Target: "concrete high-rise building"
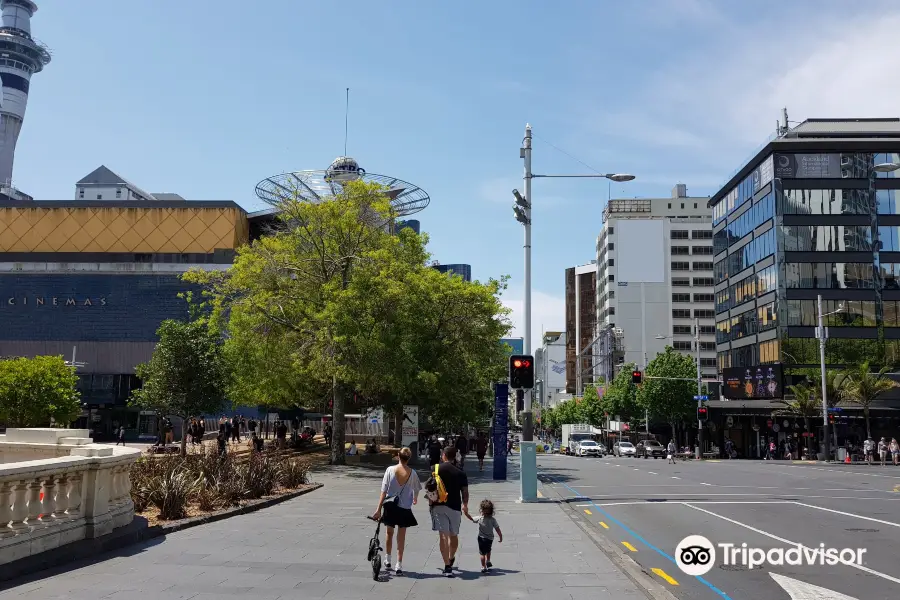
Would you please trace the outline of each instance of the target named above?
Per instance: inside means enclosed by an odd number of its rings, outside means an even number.
[[[591,366],[590,353],[582,354],[595,338],[596,308],[596,287],[597,265],[593,260],[591,263],[566,269],[565,275],[566,347],[566,393],[580,395],[583,388],[582,382],[591,378],[585,376],[585,368],[590,373]],[[581,361],[577,360],[578,355],[582,355]]]
[[[567,369],[566,354],[566,333],[557,331],[544,332],[541,347],[535,351],[536,402],[543,407],[554,407],[566,393],[566,373]]]
[[[594,354],[597,377],[611,379],[623,363],[634,363],[641,369],[668,345],[695,358],[695,326],[699,319],[700,358],[702,373],[711,378],[716,374],[716,357],[713,266],[712,213],[707,197],[688,197],[685,184],[677,184],[669,198],[611,200],[604,211],[604,224],[597,243],[597,327]]]
[[[37,5],[30,0],[0,0],[0,10],[2,10],[2,26],[0,26],[0,80],[2,80],[2,97],[0,97],[0,187],[9,188],[12,184],[14,156],[17,140],[23,123],[28,97],[31,76],[41,71],[51,60],[51,55],[45,46],[31,37],[30,19],[37,10]]]

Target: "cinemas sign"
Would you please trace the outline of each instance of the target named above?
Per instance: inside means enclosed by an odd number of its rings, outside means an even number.
[[[96,298],[68,296],[52,297],[35,296],[30,298],[26,297],[19,298],[15,297],[6,298],[5,302],[0,303],[0,307],[5,306],[20,306],[24,307],[31,306],[39,307],[48,306],[81,307],[104,306],[108,305],[105,297]]]

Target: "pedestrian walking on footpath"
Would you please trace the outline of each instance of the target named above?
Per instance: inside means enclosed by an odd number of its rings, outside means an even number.
[[[464,472],[454,465],[456,458],[456,447],[449,446],[443,450],[442,463],[433,469],[433,477],[438,483],[438,489],[443,488],[446,494],[445,498],[431,496],[429,500],[431,504],[432,530],[439,533],[439,545],[444,564],[443,576],[448,577],[453,577],[453,569],[458,548],[458,537],[462,514],[469,516],[468,507],[469,495],[467,478]]]
[[[882,468],[883,466],[884,468],[887,457],[888,451],[888,444],[883,436],[878,443],[878,452]]]
[[[121,442],[121,445],[125,446],[125,430],[124,426],[120,426],[118,429],[117,437],[117,441],[116,445],[119,445]]]
[[[498,543],[502,543],[502,532],[497,521],[494,516],[494,506],[491,500],[485,498],[480,505],[480,516],[474,518],[467,514],[468,518],[479,526],[477,541],[480,557],[482,567],[481,572],[487,574],[492,567],[491,558],[491,551],[495,530],[498,536]]]
[[[900,462],[900,445],[897,441],[896,438],[892,438],[889,446],[889,450],[891,454],[893,463],[896,467]]]
[[[484,467],[484,461],[488,447],[488,441],[485,432],[480,432],[477,439],[474,444],[479,465],[479,471],[483,473]]]
[[[403,575],[402,564],[404,553],[406,529],[418,525],[411,507],[416,505],[422,485],[415,470],[408,466],[411,455],[410,448],[403,447],[398,454],[399,464],[386,469],[383,479],[378,504],[372,518],[383,523],[386,528],[385,554],[383,564],[386,571],[390,571],[392,567],[392,554],[394,531],[397,527],[397,561],[394,565],[395,575]]]
[[[431,439],[427,446],[427,451],[429,459],[429,466],[433,472],[433,467],[441,463],[442,448],[436,436],[432,435]]]
[[[676,446],[674,440],[670,439],[667,448],[667,463],[671,461],[671,464],[676,464],[675,456],[677,451]]]
[[[460,434],[456,440],[456,448],[457,452],[458,466],[460,469],[464,469],[464,463],[465,459],[468,449],[468,441],[465,434]]]
[[[875,443],[869,435],[863,444],[863,448],[866,462],[871,466],[875,447]]]

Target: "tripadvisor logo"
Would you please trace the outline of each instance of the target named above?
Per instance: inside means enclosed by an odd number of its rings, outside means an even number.
[[[7,306],[34,306],[38,307],[47,306],[62,306],[66,307],[93,306],[107,306],[107,297],[94,298],[86,297],[79,298],[74,296],[54,297],[35,296],[33,297],[7,297],[5,304]]]
[[[798,544],[787,547],[764,548],[751,547],[746,543],[722,543],[714,544],[704,536],[690,535],[683,539],[676,547],[675,560],[678,567],[687,575],[698,576],[706,575],[715,565],[717,557],[722,565],[741,565],[751,570],[765,565],[772,566],[834,566],[840,564],[848,564],[863,565],[863,556],[868,550],[860,548],[845,548],[841,549],[826,547],[823,543],[816,547],[811,547]]]

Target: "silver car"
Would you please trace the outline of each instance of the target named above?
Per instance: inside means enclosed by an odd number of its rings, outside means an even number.
[[[613,448],[613,454],[618,457],[636,457],[636,450],[634,446],[631,442],[627,441],[622,441],[620,442],[616,442]]]

